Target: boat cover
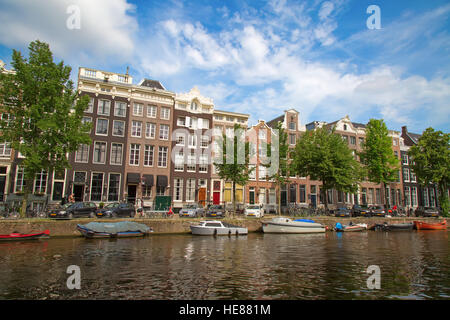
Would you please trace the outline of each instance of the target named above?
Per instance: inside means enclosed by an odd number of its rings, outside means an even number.
[[[339,230],[343,229],[343,227],[341,223],[336,223],[335,228],[335,229]]]
[[[143,224],[138,223],[129,221],[120,221],[122,222],[111,223],[91,222],[83,226],[84,227],[95,232],[109,233],[114,234],[121,232],[139,231],[145,233],[151,231],[150,227]]]
[[[293,221],[305,222],[314,223],[315,223],[315,221],[306,219],[297,219]]]

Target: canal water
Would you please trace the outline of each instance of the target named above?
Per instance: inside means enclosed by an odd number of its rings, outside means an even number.
[[[29,242],[0,243],[0,299],[341,299],[450,299],[450,258],[449,233],[445,231],[377,232],[370,231],[357,233],[334,233],[303,235],[283,235],[252,233],[246,236],[203,237],[190,235],[154,235],[143,239],[87,240],[83,238],[53,239]],[[80,267],[80,289],[67,289],[68,274],[67,269],[71,264]],[[380,268],[380,289],[369,289],[367,268],[373,264]]]

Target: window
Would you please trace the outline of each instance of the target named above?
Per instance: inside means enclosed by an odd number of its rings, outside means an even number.
[[[366,188],[362,188],[361,195],[361,203],[365,205],[367,204],[367,190]]]
[[[99,135],[107,135],[108,133],[108,127],[109,121],[106,119],[99,119],[101,118],[97,119],[96,130],[96,134]]]
[[[24,168],[22,167],[17,166],[16,172],[15,191],[16,192],[22,192],[26,182],[25,183],[24,176]]]
[[[177,120],[177,125],[180,126],[184,126],[182,127],[186,126],[186,118],[184,117],[178,117]]]
[[[120,174],[110,173],[109,176],[108,198],[108,201],[119,201],[119,197],[120,179]]]
[[[404,194],[405,202],[405,206],[410,206],[411,202],[410,191],[410,187],[404,187]]]
[[[197,144],[196,141],[197,143],[197,136],[193,134],[189,134],[188,141],[188,146],[194,148],[195,148]]]
[[[197,179],[187,179],[187,184],[186,197],[186,201],[194,201],[195,199],[195,180]]]
[[[85,76],[88,77],[95,78],[96,76],[96,71],[92,70],[85,69],[84,72]]]
[[[177,133],[176,136],[176,145],[183,146],[185,145],[185,134],[181,133]]]
[[[424,207],[429,207],[429,201],[428,192],[428,188],[424,188],[423,191],[423,203]]]
[[[179,152],[175,155],[175,159],[174,170],[177,171],[183,171],[184,169],[184,153],[182,149],[178,151]]]
[[[157,107],[155,106],[148,106],[147,109],[147,117],[154,118],[156,118],[157,112]]]
[[[403,168],[403,181],[405,182],[409,182],[410,180],[409,173],[409,169],[407,168]]]
[[[91,123],[92,123],[92,118],[90,117],[82,117],[82,124]]]
[[[140,149],[140,144],[130,144],[130,153],[129,164],[132,165],[139,165]]]
[[[163,146],[159,146],[158,161],[158,167],[167,167],[168,148],[168,147]]]
[[[121,102],[117,101],[115,103],[114,115],[120,117],[125,117],[126,115],[126,110],[127,104],[125,102]]]
[[[398,140],[393,138],[393,145],[396,146],[398,145]]]
[[[103,173],[92,173],[91,189],[91,193],[90,200],[93,201],[100,201],[102,200],[103,180]]]
[[[106,160],[106,150],[107,146],[106,142],[95,142],[94,145],[94,154],[93,163],[101,164],[105,164]]]
[[[174,181],[174,201],[182,201],[183,189],[183,179],[179,178],[175,178]]]
[[[75,157],[75,162],[83,163],[87,163],[88,162],[89,154],[89,145],[83,144],[81,144],[76,152]]]
[[[94,99],[93,97],[89,97],[89,102],[86,110],[84,111],[88,113],[93,113],[94,103]]]
[[[345,143],[346,142],[348,145],[348,140],[349,140],[347,135],[343,135],[342,137]]]
[[[168,140],[169,138],[169,127],[168,125],[160,124],[160,128],[159,137],[160,140]]]
[[[405,153],[403,153],[402,156],[402,164],[404,165],[408,165],[408,155]]]
[[[417,206],[417,188],[415,187],[411,187],[411,206],[413,206],[413,207]]]
[[[259,129],[259,139],[266,139],[266,129]]]
[[[144,156],[144,166],[153,166],[154,158],[154,146],[150,145],[145,145]]]
[[[134,137],[141,137],[142,129],[142,122],[140,121],[132,121],[131,136]]]
[[[160,118],[162,119],[169,120],[170,118],[170,108],[162,107],[161,110]]]
[[[343,130],[346,131],[347,130],[347,126],[345,123],[343,126]]]
[[[11,154],[11,148],[9,143],[1,143],[0,146],[0,157],[9,157]]]
[[[112,103],[108,100],[100,100],[98,104],[98,109],[97,111],[98,115],[102,115],[109,116],[110,114],[110,103]]]
[[[299,197],[300,203],[306,203],[306,185],[299,185],[299,191],[300,199]]]
[[[413,182],[417,182],[415,173],[411,170],[410,171],[410,181]]]
[[[267,172],[266,173],[267,168],[265,166],[261,165],[259,165],[259,180],[265,181],[266,180]]]
[[[200,155],[199,160],[199,172],[202,173],[207,173],[208,169],[208,157],[205,155]]]
[[[194,111],[197,111],[198,107],[198,104],[196,102],[192,102],[191,105],[190,109]]]
[[[156,135],[156,124],[154,123],[146,123],[146,138],[154,139]]]
[[[195,151],[193,150],[191,150],[190,154],[188,156],[187,162],[187,166],[186,170],[190,172],[195,172],[196,170],[196,160]]]
[[[296,130],[296,123],[292,121],[289,123],[289,129],[292,130]]]
[[[290,134],[289,137],[289,142],[291,145],[295,145],[296,141],[296,135],[294,134]]]
[[[125,128],[125,122],[123,121],[113,120],[113,131],[112,135],[115,136],[119,136],[123,137],[124,136]]]
[[[253,170],[251,171],[250,171],[249,175],[249,179],[252,180],[256,180],[256,166],[254,165],[249,165],[249,170]]]
[[[209,144],[209,136],[206,136],[202,135],[201,138],[201,148],[207,148]]]
[[[47,181],[47,177],[48,175],[46,171],[42,170],[40,171],[42,172],[37,173],[35,178],[34,189],[34,193],[46,193]]]
[[[133,115],[136,116],[142,116],[143,114],[143,104],[139,103],[133,103]]]
[[[364,138],[360,137],[359,138],[359,144],[361,147],[364,143]]]
[[[111,147],[110,164],[115,165],[121,165],[122,163],[123,145],[118,143],[113,143],[112,142]]]
[[[205,129],[209,129],[209,119],[202,119],[202,124],[201,128]]]
[[[356,137],[354,136],[350,136],[350,144],[352,145],[356,145]]]

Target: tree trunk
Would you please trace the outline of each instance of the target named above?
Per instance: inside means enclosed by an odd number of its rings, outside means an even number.
[[[447,187],[446,185],[442,183],[438,183],[439,194],[438,196],[439,206],[441,207],[442,211],[442,215],[445,217],[447,217],[448,213],[449,205],[447,194]]]
[[[25,218],[26,216],[26,211],[28,204],[28,195],[32,193],[32,190],[33,180],[30,180],[24,179],[25,183],[25,185],[23,188],[23,195],[22,206],[20,212],[20,218]]]
[[[236,188],[234,180],[233,182],[233,218],[235,217],[236,211]]]
[[[277,190],[278,188],[277,192],[278,200],[278,215],[281,215],[281,186],[279,185],[277,185]]]

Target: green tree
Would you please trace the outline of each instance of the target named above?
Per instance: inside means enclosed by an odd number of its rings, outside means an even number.
[[[439,190],[439,202],[443,211],[443,215],[447,216],[449,208],[449,201],[447,193],[450,179],[450,134],[437,131],[430,127],[425,130],[419,139],[417,145],[413,146],[408,152],[413,161],[412,167],[420,184],[428,185],[430,183],[436,183]]]
[[[69,167],[68,154],[77,150],[80,144],[90,144],[91,140],[89,136],[90,124],[82,124],[82,116],[89,102],[88,97],[78,97],[72,81],[70,79],[71,68],[62,62],[57,64],[53,62],[53,56],[48,44],[39,41],[35,41],[29,44],[29,58],[25,59],[19,51],[13,50],[12,58],[13,74],[0,74],[0,105],[3,112],[9,115],[9,119],[4,118],[0,123],[2,131],[1,140],[10,143],[14,150],[20,152],[24,157],[22,164],[24,168],[24,199],[21,212],[22,218],[25,214],[28,195],[32,193],[33,181],[38,173],[42,170],[49,172],[62,170]]]
[[[360,155],[361,163],[363,164],[366,171],[367,179],[372,182],[381,184],[383,196],[385,194],[385,184],[399,180],[398,174],[400,166],[398,158],[396,157],[392,148],[393,143],[386,125],[382,119],[370,119],[370,120],[366,127],[366,135]],[[386,195],[383,197],[386,206]]]
[[[278,214],[281,214],[281,187],[289,182],[288,175],[289,152],[288,135],[286,131],[282,126],[282,122],[278,122],[275,128],[275,134],[271,138],[271,142],[268,146],[267,155],[271,159],[271,163],[265,165],[266,167],[275,169],[272,172],[268,171],[268,180],[273,180],[276,186],[277,201],[278,209],[277,208]],[[277,152],[273,154],[276,147]]]
[[[250,173],[255,169],[253,168],[249,168],[249,142],[245,141],[245,130],[237,124],[235,124],[233,137],[227,137],[223,132],[222,136],[217,138],[218,145],[220,146],[218,155],[216,155],[214,163],[219,177],[227,182],[232,182],[233,206],[233,215],[236,211],[236,185],[240,185],[244,186],[248,182]]]
[[[300,176],[310,176],[310,179],[317,180],[322,182],[322,187],[325,197],[325,207],[328,208],[327,191],[333,189],[344,192],[348,192],[352,193],[356,191],[361,174],[361,168],[359,162],[355,160],[354,156],[340,135],[336,134],[334,130],[329,130],[326,126],[312,131],[308,131],[301,136],[296,145],[293,156],[292,169]]]

